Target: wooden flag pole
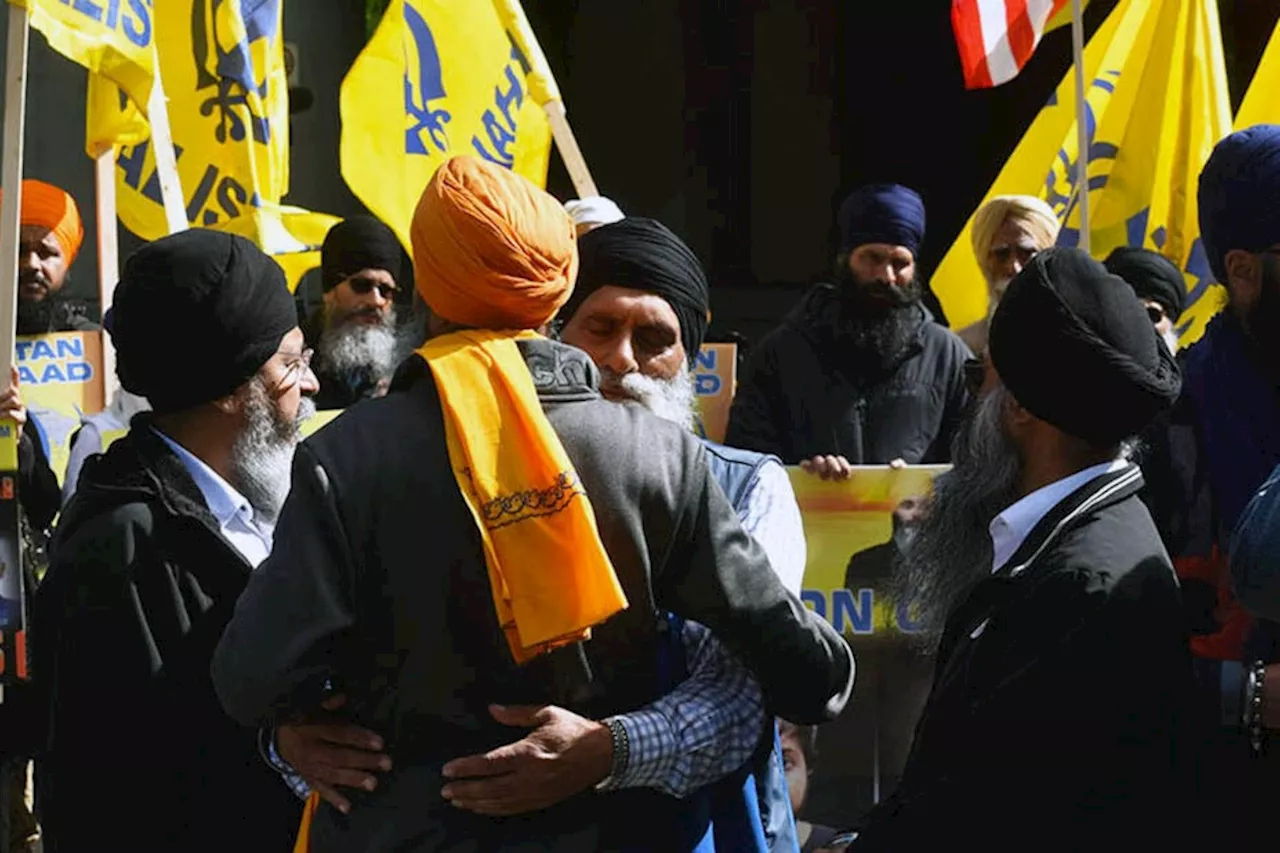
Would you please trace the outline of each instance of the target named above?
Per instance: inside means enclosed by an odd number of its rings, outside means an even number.
[[[8,25],[5,64],[3,137],[0,141],[0,187],[4,191],[0,202],[0,370],[6,384],[15,360],[18,271],[27,67],[29,42],[28,13],[25,7],[8,4]],[[0,546],[4,546],[0,558],[18,563],[5,568],[17,575],[21,600],[26,601],[22,592],[21,544],[16,489],[10,488],[0,495]],[[3,419],[0,425],[0,478],[16,485],[19,431],[13,419]],[[6,681],[25,676],[27,662],[23,659],[24,616],[17,626],[7,625],[0,651],[6,658],[13,653],[15,666],[2,665],[0,675]],[[0,684],[0,702],[3,702],[3,688]]]
[[[180,178],[177,169],[176,160],[160,69],[157,61],[152,90],[148,107],[148,117],[151,130],[151,146],[153,150],[169,234],[187,230],[188,224]]]
[[[579,198],[599,196],[599,192],[567,118],[567,113],[563,101],[555,100],[545,103],[544,108],[557,148],[569,174]]]
[[[579,198],[599,196],[599,192],[567,118],[566,108],[550,67],[519,0],[493,0],[494,7],[504,27],[529,65],[528,79],[531,96],[541,104],[547,117],[556,146],[571,178]]]
[[[115,173],[115,152],[113,147],[108,147],[94,157],[95,169],[96,206],[98,260],[98,283],[101,312],[104,319],[112,303],[114,290],[119,277],[119,265]],[[111,336],[103,330],[102,337],[102,371],[103,405],[108,407],[115,394],[118,383],[115,368],[115,354]]]
[[[1081,0],[1072,0],[1073,63],[1075,74],[1077,141],[1078,145],[1076,191],[1079,214],[1079,236],[1078,247],[1087,253],[1090,249],[1089,185],[1088,167],[1089,163],[1087,118],[1088,114],[1086,95],[1084,60],[1084,33]]]

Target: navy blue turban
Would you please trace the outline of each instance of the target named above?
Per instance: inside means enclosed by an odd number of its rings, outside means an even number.
[[[1233,249],[1257,253],[1280,241],[1280,125],[1258,125],[1229,135],[1218,143],[1201,173],[1199,181],[1199,223],[1203,242],[1212,271],[1219,282],[1226,281],[1225,255]]]
[[[842,203],[838,217],[841,253],[847,252],[869,243],[881,243],[908,248],[917,257],[919,247],[924,238],[926,219],[923,201],[915,191],[897,184],[871,184],[855,191]]]

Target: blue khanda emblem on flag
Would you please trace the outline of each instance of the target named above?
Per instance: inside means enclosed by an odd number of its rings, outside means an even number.
[[[1073,247],[1079,244],[1079,229],[1065,226],[1079,202],[1076,183],[1079,158],[1072,160],[1064,147],[1059,153],[1045,180],[1045,200],[1054,208],[1063,224],[1056,245]],[[1193,306],[1216,283],[1201,238],[1197,236],[1181,269],[1184,275],[1194,279],[1196,283],[1189,288],[1183,316],[1186,320],[1175,330],[1181,336],[1194,321]],[[1150,229],[1150,206],[1145,206],[1125,221],[1125,246],[1144,247],[1148,238],[1157,251],[1163,251],[1169,236],[1164,223]],[[1114,143],[1096,140],[1097,124],[1093,104],[1086,100],[1086,131],[1089,166],[1102,161],[1112,165],[1120,151]],[[1112,94],[1121,71],[1109,70],[1093,81],[1090,88]],[[1106,188],[1110,174],[1089,176],[1088,187],[1090,192]],[[1057,101],[1055,92],[1046,106],[1054,106]],[[1181,259],[1172,259],[1176,265]]]
[[[409,2],[403,5],[406,27],[414,43],[417,60],[416,74],[411,73],[414,69],[412,58],[406,49],[404,92],[406,117],[414,124],[406,130],[405,153],[417,155],[431,155],[422,133],[427,132],[431,145],[440,153],[445,153],[450,145],[444,126],[452,120],[451,112],[443,109],[433,109],[432,102],[446,98],[440,59],[433,34],[425,19]]]
[[[1077,184],[1080,161],[1079,152],[1075,160],[1071,159],[1066,149],[1061,148],[1045,179],[1045,201],[1055,210],[1063,224],[1056,244],[1063,246],[1077,246],[1079,242],[1079,229],[1065,225],[1079,203]],[[1099,162],[1114,163],[1119,148],[1111,142],[1096,141],[1097,120],[1092,102],[1086,96],[1085,105],[1087,163],[1085,167]],[[1120,70],[1108,70],[1092,81],[1091,90],[1106,92],[1108,99],[1115,89],[1115,81],[1120,77]],[[1088,191],[1101,190],[1108,184],[1109,174],[1088,176]],[[1054,106],[1057,101],[1055,92],[1046,106]]]
[[[405,153],[428,157],[434,153],[447,154],[451,146],[446,126],[453,120],[453,112],[438,105],[448,97],[445,82],[444,65],[432,29],[423,14],[406,0],[403,6],[404,19],[409,38],[405,46],[404,105],[406,122]],[[518,113],[525,101],[524,81],[531,67],[508,32],[507,37],[511,50],[494,88],[492,104],[481,115],[482,132],[472,136],[471,146],[477,156],[507,168],[515,167],[515,155],[512,149],[518,133]]]
[[[219,143],[244,141],[247,133],[246,124],[236,108],[243,108],[249,115],[249,131],[256,142],[266,144],[270,141],[271,129],[268,117],[255,112],[255,102],[249,99],[250,92],[257,96],[256,103],[261,104],[266,98],[268,86],[265,73],[260,72],[253,60],[253,47],[258,41],[275,39],[278,29],[280,0],[197,0],[192,7],[192,41],[197,74],[197,92],[207,96],[201,105],[201,114],[207,116],[218,111],[219,123],[215,133]],[[243,35],[226,24],[238,15],[243,24]]]

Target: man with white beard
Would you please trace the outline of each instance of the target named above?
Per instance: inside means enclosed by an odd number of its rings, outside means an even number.
[[[585,351],[601,372],[600,392],[611,401],[639,404],[661,418],[694,430],[696,394],[692,365],[708,329],[710,291],[702,266],[690,248],[665,226],[652,219],[630,217],[594,228],[579,237],[580,262],[575,292],[558,315],[560,341]],[[775,456],[730,448],[705,440],[709,467],[747,531],[764,548],[776,573],[788,589],[799,595],[806,557],[805,538],[800,514],[786,470]],[[694,720],[682,707],[695,708],[722,687],[724,704],[741,700],[735,693],[751,676],[702,625],[683,623],[684,668],[693,674],[719,669],[722,675],[708,683],[707,676],[674,688],[660,700],[672,720]],[[770,752],[766,741],[754,764],[764,834],[769,851],[794,850],[796,834],[778,745]],[[644,736],[650,743],[632,754],[646,757],[653,767],[672,765],[671,756],[681,751],[680,733],[663,744],[644,732],[636,732],[637,744]],[[726,745],[758,742],[759,730],[728,727],[711,733],[690,724],[686,737],[720,737]],[[692,790],[717,782],[719,768],[708,765],[704,777],[682,779],[683,789]],[[637,778],[649,772],[638,760],[630,770]]]
[[[938,478],[929,509],[904,558],[900,590],[915,594],[923,629],[938,654],[933,687],[918,725],[902,782],[891,797],[871,812],[852,851],[938,850],[959,839],[985,850],[1199,849],[1187,845],[1190,785],[1186,717],[1193,687],[1188,645],[1176,576],[1149,514],[1138,497],[1143,475],[1128,459],[1127,442],[1177,399],[1180,372],[1132,291],[1081,251],[1059,247],[1039,253],[1011,283],[992,319],[985,379],[975,409],[962,425],[953,448],[954,469]]]
[[[1011,280],[1024,268],[1037,253],[1054,246],[1060,229],[1060,223],[1054,210],[1041,198],[1025,195],[1001,195],[993,198],[977,210],[973,218],[971,240],[974,254],[987,285],[988,308],[986,316],[956,332],[977,356],[981,357],[987,349],[990,320]]]
[[[247,239],[195,228],[149,244],[129,258],[114,296],[113,335],[122,387],[149,400],[154,411],[135,418],[128,434],[85,463],[77,492],[63,513],[49,570],[35,597],[32,627],[36,687],[47,700],[43,747],[37,754],[37,784],[46,848],[67,853],[118,848],[146,851],[224,851],[248,845],[254,849],[290,850],[301,806],[259,755],[257,735],[224,717],[210,683],[209,668],[214,648],[251,573],[271,550],[274,524],[290,485],[290,470],[301,422],[315,411],[309,398],[318,388],[281,268]]]
[[[398,348],[396,298],[402,273],[402,248],[392,229],[371,216],[353,216],[333,226],[326,236],[321,249],[321,280],[324,293],[322,305],[300,324],[308,346],[315,348],[314,369],[321,385],[315,401],[319,410],[343,409],[363,399],[384,396],[401,354]]]
[[[1113,250],[1104,263],[1109,272],[1125,280],[1143,303],[1154,326],[1170,352],[1177,353],[1180,344],[1176,327],[1184,308],[1187,294],[1185,277],[1174,263],[1159,253],[1145,248],[1124,246]]]

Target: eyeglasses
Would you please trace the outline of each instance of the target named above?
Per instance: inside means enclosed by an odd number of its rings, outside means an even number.
[[[986,376],[986,368],[985,361],[980,358],[971,358],[964,361],[963,372],[966,388],[971,395],[976,396],[980,391],[985,382]]]
[[[1153,324],[1160,324],[1167,316],[1164,308],[1158,305],[1153,304],[1145,306],[1150,320]]]
[[[1039,253],[1039,249],[1023,246],[1000,246],[991,248],[990,254],[997,263],[1006,264],[1016,256],[1018,263],[1024,266],[1028,264],[1033,257]]]
[[[366,295],[376,288],[382,299],[392,301],[399,290],[397,286],[365,277],[348,278],[348,285],[356,295]]]
[[[288,351],[277,351],[277,355],[287,358],[286,371],[277,387],[291,386],[295,382],[310,369],[315,349],[307,348],[300,352]]]

